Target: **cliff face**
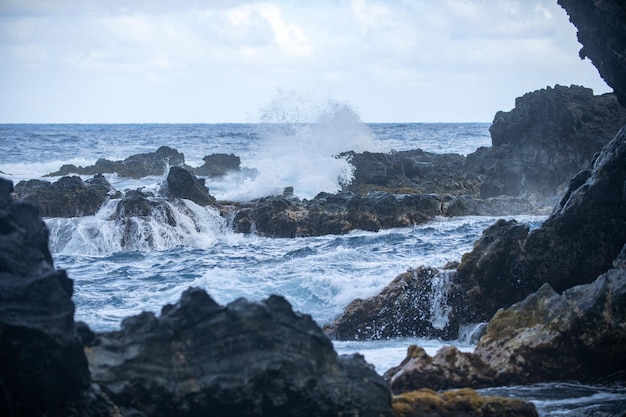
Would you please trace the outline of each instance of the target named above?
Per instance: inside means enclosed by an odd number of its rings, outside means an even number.
[[[612,87],[620,103],[626,107],[626,78],[623,73],[626,66],[626,3],[622,0],[604,0],[600,1],[578,0],[558,0],[558,4],[566,10],[572,22],[578,30],[577,38],[583,46],[579,53],[580,57],[590,59],[608,85]]]

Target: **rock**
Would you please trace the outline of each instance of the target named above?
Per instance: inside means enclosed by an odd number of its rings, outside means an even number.
[[[560,295],[547,284],[520,302],[497,312],[487,325],[487,329],[473,353],[459,351],[453,347],[443,347],[431,358],[420,348],[414,346],[409,348],[407,356],[398,367],[391,369],[384,374],[394,392],[400,392],[427,387],[438,389],[469,387],[476,388],[569,380],[591,383],[613,375],[621,376],[621,383],[626,375],[626,320],[626,269],[611,269],[592,283],[571,288]]]
[[[521,302],[497,313],[488,324],[486,333],[481,339],[475,350],[476,355],[496,370],[496,379],[503,384],[525,384],[537,382],[573,379],[584,382],[590,382],[626,369],[626,320],[626,269],[611,269],[592,283],[574,287],[559,295],[547,284]]]
[[[556,206],[553,212],[540,228],[532,231],[524,243],[518,262],[519,279],[526,282],[535,281],[537,288],[546,281],[559,293],[572,286],[592,282],[597,276],[611,268],[613,261],[626,242],[626,196],[623,191],[626,180],[626,166],[623,161],[626,157],[626,129],[622,129],[611,142],[607,144],[594,162],[591,172],[575,178],[562,201]]]
[[[494,386],[496,371],[475,355],[460,352],[455,346],[445,346],[438,351],[434,357],[430,357],[422,348],[413,345],[408,348],[406,357],[399,366],[392,368],[385,372],[384,377],[388,380],[393,392],[397,393],[426,388],[441,390],[464,387],[480,388]]]
[[[86,167],[77,167],[73,165],[63,165],[59,171],[48,174],[48,176],[57,176],[73,174],[86,175],[90,175],[106,173],[117,173],[119,177],[141,178],[152,175],[157,176],[164,175],[168,167],[184,165],[184,155],[176,150],[166,146],[162,146],[152,153],[145,153],[133,155],[122,161],[110,161],[106,159],[98,159],[95,165]]]
[[[579,53],[581,58],[589,58],[607,84],[612,87],[620,103],[626,107],[626,79],[623,74],[626,67],[626,28],[624,24],[626,20],[626,8],[621,0],[607,0],[599,2],[590,2],[582,0],[558,0],[558,4],[566,10],[572,22],[578,30],[577,34],[578,40],[583,46]]]
[[[355,168],[353,181],[346,188],[358,194],[367,194],[371,189],[400,194],[464,194],[477,195],[480,184],[477,176],[464,170],[465,157],[457,154],[436,154],[419,150],[392,152],[387,154],[366,152],[361,153],[349,152],[343,154]]]
[[[530,226],[513,220],[507,220],[501,219],[486,229],[475,243],[472,251],[463,255],[452,283],[458,287],[459,298],[455,299],[455,303],[451,306],[459,316],[463,317],[465,323],[488,321],[498,309],[513,304],[538,288],[535,280],[528,280],[520,274],[518,259],[522,251],[522,245],[528,236]]]
[[[64,271],[54,269],[48,246],[48,230],[38,214],[36,206],[26,201],[11,201],[9,195],[12,190],[12,183],[0,178],[0,416],[73,415],[95,415],[94,410],[99,410],[100,416],[113,415],[114,407],[92,387],[86,359],[81,341],[76,331],[73,317],[74,307],[72,300],[73,284]]]
[[[203,165],[192,170],[195,175],[205,176],[213,178],[223,176],[230,172],[236,171],[240,171],[241,160],[238,156],[231,154],[211,154],[203,158],[204,162]]]
[[[578,86],[565,87],[557,85],[528,93],[516,99],[514,109],[508,112],[499,111],[495,116],[490,129],[493,147],[481,148],[466,157],[466,170],[481,175],[480,196],[484,198],[502,195],[517,196],[531,195],[539,199],[559,194],[562,185],[578,172],[589,167],[593,157],[603,146],[609,142],[626,122],[626,110],[618,102],[614,94],[594,95],[591,89]]]
[[[385,381],[358,355],[337,356],[330,341],[309,316],[295,313],[282,297],[272,296],[261,302],[249,302],[241,299],[223,307],[214,302],[203,290],[191,288],[184,292],[178,304],[165,306],[158,318],[153,313],[144,313],[124,320],[120,331],[100,334],[88,352],[90,368],[94,379],[117,405],[153,416],[194,416],[208,412],[213,416],[334,416],[338,415],[391,416],[390,393]]]
[[[405,227],[422,223],[441,214],[441,200],[435,195],[394,195],[383,192],[374,192],[364,196],[357,195],[351,192],[341,192],[335,194],[321,193],[308,202],[287,196],[276,196],[259,199],[252,204],[242,204],[230,209],[235,211],[233,225],[235,231],[245,233],[255,232],[260,235],[275,237],[317,236],[328,234],[344,234],[356,229],[371,231],[394,227]]]
[[[408,336],[449,339],[457,335],[458,324],[450,324],[447,294],[450,277],[455,271],[440,271],[434,268],[421,267],[398,276],[378,295],[364,300],[356,299],[347,306],[342,315],[329,326],[324,329],[330,337],[339,340],[374,340]]]
[[[392,397],[392,406],[395,417],[454,417],[458,416],[473,417],[498,417],[502,416],[513,417],[534,417],[538,415],[535,407],[532,403],[517,399],[498,397],[484,397],[474,390],[468,389],[455,390],[439,393],[430,389],[422,389],[415,391],[408,392]]]
[[[15,187],[15,198],[32,202],[38,205],[40,214],[44,217],[75,217],[91,215],[96,213],[107,199],[116,195],[115,191],[102,175],[97,175],[92,178],[84,181],[79,176],[63,177],[53,183],[47,181],[35,180],[21,181]]]
[[[185,169],[180,167],[171,167],[166,180],[162,187],[161,193],[170,198],[180,198],[190,200],[201,206],[216,205],[216,201],[214,197],[209,194],[209,190],[205,186],[205,180],[196,178],[195,176]]]

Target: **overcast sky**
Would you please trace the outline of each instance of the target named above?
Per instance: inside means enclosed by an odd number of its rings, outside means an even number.
[[[610,91],[588,59],[581,62],[575,28],[555,0],[308,0],[247,1],[225,0],[0,0],[0,123],[59,122],[82,123],[182,123],[257,122],[271,103],[290,97],[299,102],[334,101],[351,104],[364,122],[491,122],[497,110],[511,110],[516,96],[547,86],[577,84],[593,88],[596,94]]]

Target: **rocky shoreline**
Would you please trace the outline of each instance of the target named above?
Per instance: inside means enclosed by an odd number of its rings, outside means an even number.
[[[95,177],[84,181],[78,176],[66,176],[53,183],[35,180],[14,185],[0,178],[0,414],[8,416],[299,416],[395,416],[428,415],[537,416],[534,405],[518,400],[480,397],[472,388],[564,380],[626,382],[626,128],[625,111],[615,103],[625,105],[623,21],[626,11],[617,0],[592,4],[574,0],[559,0],[578,29],[582,56],[589,56],[616,94],[596,97],[585,89],[557,87],[531,93],[517,100],[514,111],[497,114],[492,127],[493,147],[481,149],[466,158],[456,155],[434,155],[419,151],[390,154],[349,154],[355,168],[355,182],[338,194],[322,194],[308,202],[297,199],[288,191],[247,204],[215,201],[202,179],[225,172],[212,165],[219,159],[228,170],[240,169],[237,156],[207,157],[203,173],[192,172],[176,149],[158,149],[155,164],[146,153],[115,164],[100,160],[92,173],[73,166],[65,170]],[[120,199],[115,214],[121,220],[150,214],[157,206],[164,222],[175,222],[163,202],[187,199],[199,205],[215,207],[231,217],[234,230],[276,237],[306,236],[412,225],[439,215],[479,214],[479,210],[541,209],[558,194],[549,218],[536,231],[514,221],[499,221],[489,228],[457,265],[419,267],[397,277],[379,296],[351,303],[342,317],[323,331],[309,316],[298,313],[279,295],[256,303],[241,299],[222,307],[200,288],[187,289],[176,304],[163,306],[160,315],[145,313],[125,319],[119,331],[96,334],[74,319],[73,282],[63,270],[56,270],[48,246],[48,230],[40,216],[81,216],[96,212],[108,199]],[[430,357],[418,346],[410,346],[402,363],[379,376],[360,355],[337,356],[327,335],[337,338],[378,338],[412,335],[453,338],[462,324],[489,322],[473,353],[446,346]],[[122,170],[139,165],[142,175],[168,175],[157,195],[138,190],[119,193],[100,175],[104,169]],[[433,323],[426,308],[435,289],[447,292],[448,322]],[[373,320],[385,320],[387,333],[369,332]],[[607,52],[607,44],[623,46]]]

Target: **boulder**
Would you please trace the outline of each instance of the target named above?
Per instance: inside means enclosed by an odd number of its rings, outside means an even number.
[[[241,160],[238,156],[231,154],[223,154],[219,153],[205,156],[203,159],[204,163],[203,165],[192,170],[195,175],[210,177],[210,178],[223,176],[230,172],[235,172],[240,171]]]
[[[390,392],[384,380],[359,355],[337,356],[332,344],[310,317],[293,312],[287,301],[277,295],[260,302],[249,302],[242,299],[221,307],[202,290],[192,287],[184,292],[178,304],[165,306],[158,317],[151,313],[144,313],[124,320],[120,331],[99,334],[87,351],[91,371],[94,379],[117,405],[152,416],[197,416],[207,412],[214,416],[334,416],[338,415],[391,416]]]
[[[86,167],[71,165],[63,165],[59,171],[48,174],[47,176],[57,176],[73,174],[86,175],[90,175],[106,173],[117,173],[119,177],[141,178],[152,175],[157,176],[164,175],[168,167],[173,166],[180,166],[184,165],[184,155],[176,150],[166,146],[161,146],[155,152],[138,154],[129,157],[122,161],[112,161],[102,158],[97,160],[95,165]]]
[[[450,323],[450,313],[447,301],[449,280],[454,271],[440,271],[436,268],[420,267],[400,275],[393,280],[380,294],[365,300],[357,299],[350,303],[339,318],[324,329],[331,338],[339,340],[376,340],[407,336],[450,339],[457,336],[458,325]]]
[[[536,199],[541,199],[559,194],[571,177],[581,170],[588,168],[595,154],[612,139],[626,121],[626,109],[620,106],[614,94],[594,95],[591,89],[573,85],[569,87],[558,85],[528,93],[516,99],[515,108],[508,112],[497,111],[490,129],[493,147],[481,148],[467,156],[466,169],[479,175],[481,181],[480,196],[486,198],[500,195],[519,196],[532,196]]]
[[[562,6],[568,14],[572,23],[577,27],[577,39],[583,46],[578,54],[582,59],[589,58],[607,84],[612,87],[620,103],[626,107],[626,79],[623,72],[626,67],[626,28],[624,24],[626,20],[626,7],[622,0],[608,0],[591,2],[583,0],[558,0],[558,4]]]
[[[182,167],[171,167],[165,182],[162,186],[161,193],[170,198],[177,198],[188,199],[201,206],[216,205],[216,201],[214,197],[210,195],[208,190],[205,185],[205,180],[197,178],[191,173]]]
[[[591,382],[626,369],[626,270],[622,269],[612,269],[596,279],[593,283],[574,287],[560,295],[547,284],[521,302],[495,314],[489,323],[486,332],[477,345],[475,354],[496,371],[496,378],[502,385],[530,383],[573,379],[584,382]]]
[[[392,404],[395,417],[455,417],[459,416],[470,417],[534,417],[538,416],[535,406],[529,402],[517,399],[491,396],[485,397],[473,390],[467,389],[452,390],[441,393],[428,389],[423,389],[404,393],[393,397]]]
[[[418,347],[410,347],[407,356],[400,365],[386,372],[385,377],[395,393],[427,387],[441,389],[468,387],[479,388],[490,386],[521,385],[542,382],[574,380],[589,384],[611,375],[613,380],[623,380],[626,373],[626,305],[626,269],[612,269],[597,278],[593,283],[574,287],[560,295],[547,284],[520,302],[497,312],[490,321],[474,352],[459,352],[455,347],[443,347],[432,358]]]
[[[79,176],[71,176],[63,177],[53,183],[36,179],[19,182],[15,187],[14,194],[16,198],[32,202],[39,206],[40,215],[44,217],[77,217],[95,214],[106,200],[118,194],[102,175],[98,174],[92,178],[84,181]]]
[[[86,357],[74,323],[73,283],[62,270],[55,270],[48,247],[48,230],[38,214],[37,206],[25,201],[12,201],[9,196],[12,189],[12,183],[0,178],[0,415],[6,416],[81,415],[114,415],[115,408],[92,387]]]

